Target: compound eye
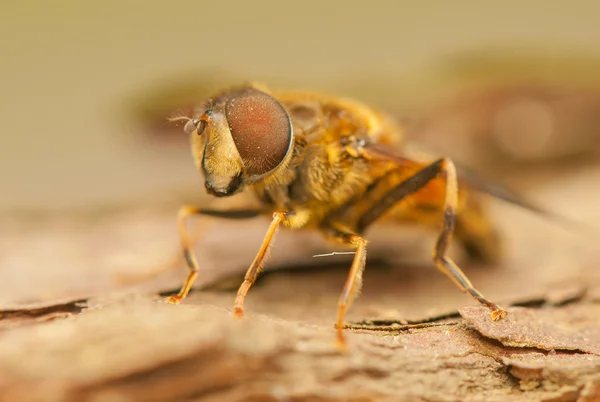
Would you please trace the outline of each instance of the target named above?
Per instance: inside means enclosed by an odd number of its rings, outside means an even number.
[[[226,105],[226,116],[233,139],[244,164],[245,171],[248,176],[261,176],[273,170],[282,163],[291,148],[293,133],[289,115],[282,105],[273,97],[261,91],[250,89],[239,94],[229,100]]]

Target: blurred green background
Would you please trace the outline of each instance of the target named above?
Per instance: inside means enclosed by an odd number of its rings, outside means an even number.
[[[145,135],[144,113],[153,113],[153,96],[175,104],[186,88],[252,78],[283,88],[324,90],[358,97],[410,119],[419,113],[430,113],[425,105],[443,98],[444,90],[459,92],[474,78],[495,80],[510,68],[470,70],[480,64],[444,64],[444,60],[459,59],[461,54],[485,54],[503,59],[494,49],[518,49],[521,55],[542,49],[545,56],[573,60],[572,53],[593,57],[600,42],[600,3],[592,0],[563,2],[533,1],[484,2],[473,0],[447,2],[437,1],[277,1],[227,2],[197,0],[164,2],[120,1],[89,2],[77,1],[28,1],[4,3],[0,13],[0,130],[2,141],[0,149],[0,211],[29,210],[58,210],[155,199],[180,189],[197,187],[204,192],[185,144],[156,141]],[[564,69],[558,73],[564,80],[582,82],[581,71]],[[587,64],[585,86],[594,89],[596,64]],[[545,74],[530,67],[522,77],[536,81]],[[159,94],[173,82],[174,99]]]

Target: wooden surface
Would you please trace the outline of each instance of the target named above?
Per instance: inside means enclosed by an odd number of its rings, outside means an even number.
[[[105,214],[4,220],[0,239],[0,401],[240,401],[245,400],[264,401],[591,401],[600,400],[600,256],[595,229],[574,233],[509,206],[493,203],[492,212],[505,235],[507,255],[500,267],[477,266],[464,260],[459,248],[452,250],[475,285],[488,297],[510,308],[507,319],[493,324],[487,313],[434,269],[428,259],[431,238],[410,230],[384,233],[384,241],[374,241],[364,279],[364,290],[348,315],[349,354],[340,355],[334,347],[336,302],[348,269],[348,257],[312,258],[318,252],[331,251],[311,235],[283,233],[277,238],[269,270],[249,293],[246,320],[234,320],[230,313],[237,285],[266,228],[265,219],[243,223],[197,222],[206,235],[196,248],[203,271],[197,288],[181,306],[166,305],[158,294],[176,291],[186,272],[181,264],[167,265],[177,247],[175,205],[130,209]],[[600,192],[591,184],[600,182],[600,169],[591,168],[573,177],[528,185],[530,196],[590,226],[600,226]],[[393,248],[400,258],[384,264],[376,262]]]

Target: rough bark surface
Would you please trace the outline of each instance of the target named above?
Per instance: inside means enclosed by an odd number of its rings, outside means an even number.
[[[498,267],[475,266],[462,258],[459,248],[453,251],[474,284],[488,297],[508,307],[509,314],[504,321],[491,322],[489,312],[458,291],[450,281],[434,269],[428,259],[431,237],[425,236],[415,243],[415,232],[400,231],[391,241],[372,244],[362,295],[348,314],[349,353],[340,355],[334,344],[334,321],[337,299],[348,270],[348,256],[319,259],[310,256],[329,249],[308,234],[282,234],[277,239],[269,269],[248,295],[245,320],[234,320],[230,313],[237,285],[266,228],[265,221],[200,225],[207,234],[196,248],[203,271],[198,287],[181,306],[162,303],[164,295],[177,290],[186,272],[181,264],[153,272],[168,261],[177,244],[173,207],[113,213],[104,216],[3,222],[0,247],[0,400],[13,401],[410,401],[600,401],[600,256],[595,239],[589,232],[571,234],[514,208],[495,205],[494,212],[506,236],[507,259]],[[552,189],[536,188],[534,198],[551,200],[558,211],[575,211],[571,216],[592,225],[600,221],[598,194],[590,193],[588,184],[598,179],[599,171],[591,171],[585,179],[554,183]],[[383,265],[376,261],[391,248],[408,258]]]

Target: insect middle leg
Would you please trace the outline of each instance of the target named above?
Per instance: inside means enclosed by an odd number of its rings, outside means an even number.
[[[332,234],[333,239],[355,247],[356,249],[351,268],[338,302],[338,311],[336,323],[337,333],[337,340],[338,346],[342,349],[346,349],[346,343],[343,331],[345,314],[354,300],[360,293],[362,286],[364,269],[366,264],[367,246],[367,241],[362,237],[358,235],[342,231],[334,231]]]
[[[189,273],[178,295],[167,297],[166,302],[173,304],[178,304],[186,297],[198,275],[198,263],[191,249],[191,241],[186,226],[187,220],[190,216],[199,215],[222,218],[235,219],[249,219],[260,215],[262,211],[258,210],[226,210],[224,211],[200,208],[192,206],[182,206],[179,211],[178,216],[178,229],[184,258],[188,267]]]

